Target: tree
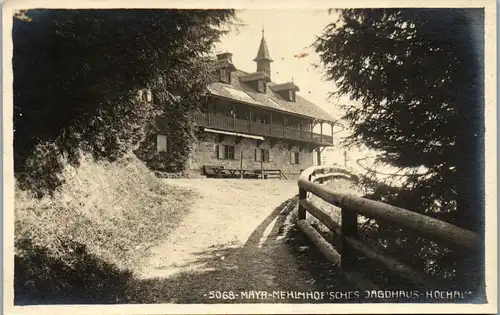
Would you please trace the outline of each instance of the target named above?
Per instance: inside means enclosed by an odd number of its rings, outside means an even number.
[[[343,107],[345,113],[343,119],[350,123],[353,133],[344,141],[346,146],[364,145],[381,153],[376,162],[388,164],[399,169],[410,170],[424,166],[428,171],[423,174],[408,171],[403,187],[395,191],[391,189],[379,189],[371,197],[412,210],[428,214],[480,233],[484,232],[484,157],[483,38],[483,10],[478,9],[349,9],[337,11],[340,15],[337,21],[328,25],[314,44],[325,67],[326,79],[334,81],[339,90],[334,93],[346,95],[361,105]]]
[[[413,168],[422,166],[430,170],[423,176],[410,176],[412,186],[428,186],[427,193],[434,192],[432,198],[446,201],[457,200],[455,192],[464,190],[460,184],[473,173],[482,162],[483,115],[484,101],[482,97],[482,59],[481,44],[474,37],[475,18],[483,12],[479,10],[461,9],[368,9],[364,10],[341,10],[339,20],[329,25],[314,44],[325,66],[327,79],[334,81],[338,87],[337,93],[348,95],[362,106],[344,106],[345,114],[343,118],[351,124],[353,132],[346,140],[346,145],[365,145],[372,149],[383,152],[376,160],[398,168]],[[456,216],[458,224],[479,231],[480,207],[469,208],[464,205],[462,220]],[[475,175],[471,182],[479,184],[480,180]]]
[[[150,129],[155,117],[163,115],[168,120],[189,116],[204,98],[211,75],[209,54],[213,46],[234,18],[234,10],[124,10],[25,10],[14,17],[13,31],[14,115],[14,147],[16,176],[27,186],[44,193],[58,186],[57,173],[63,168],[58,160],[61,155],[71,163],[78,164],[78,152],[83,151],[91,152],[96,159],[114,160],[139,142],[144,136],[145,131]],[[137,91],[145,88],[153,90],[155,95],[153,102],[137,100]],[[180,139],[189,140],[192,131],[188,129]],[[39,175],[48,180],[40,182]]]

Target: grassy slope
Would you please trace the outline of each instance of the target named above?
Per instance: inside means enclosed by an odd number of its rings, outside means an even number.
[[[16,237],[15,241],[16,259],[15,289],[17,302],[22,303],[53,301],[55,297],[63,299],[77,296],[83,300],[94,298],[109,290],[110,276],[113,281],[124,281],[147,255],[147,250],[171,231],[188,211],[198,195],[190,189],[169,186],[154,176],[135,156],[130,155],[114,163],[95,163],[86,157],[79,168],[67,167],[63,175],[67,182],[52,196],[39,200],[32,198],[25,192],[16,189],[15,220]]]

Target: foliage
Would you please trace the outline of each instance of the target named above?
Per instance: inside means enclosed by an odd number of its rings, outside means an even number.
[[[124,289],[126,283],[147,258],[148,248],[163,240],[191,209],[192,204],[199,196],[194,191],[168,186],[154,176],[135,156],[120,158],[112,163],[101,161],[96,164],[90,156],[82,155],[80,167],[73,169],[67,166],[60,177],[71,178],[56,189],[53,197],[32,198],[27,191],[16,189],[15,242],[15,283],[16,301],[33,304],[35,299],[45,299],[45,303],[64,298],[72,299],[59,303],[70,303],[76,299],[84,300],[88,303],[96,303],[106,298],[106,302],[116,303],[126,298],[118,291]]]
[[[483,158],[481,154],[483,133],[482,120],[484,102],[481,94],[482,80],[482,56],[480,43],[473,36],[482,22],[474,24],[475,19],[482,16],[482,11],[466,9],[365,9],[361,10],[340,10],[339,20],[329,25],[314,44],[326,68],[326,78],[334,81],[338,87],[337,93],[348,95],[360,104],[359,106],[344,106],[345,114],[343,118],[351,124],[353,132],[346,140],[347,145],[364,145],[380,152],[377,161],[399,168],[425,167],[429,171],[424,175],[409,176],[405,187],[416,194],[415,199],[440,200],[439,212],[455,210],[451,201],[456,200],[458,191],[470,194],[463,184],[468,178],[479,184],[476,172]],[[461,220],[455,215],[456,223],[477,230],[480,216],[477,205],[471,210],[471,204],[463,204]],[[432,205],[425,205],[418,201],[414,204],[433,212],[437,212]]]
[[[372,174],[367,174],[373,188],[368,197],[439,218],[478,232],[484,231],[484,194],[483,189],[484,149],[483,53],[483,9],[338,9],[339,19],[325,28],[314,44],[325,67],[326,80],[334,81],[339,90],[332,94],[348,95],[357,105],[345,105],[343,118],[352,126],[352,134],[345,139],[345,146],[366,146],[380,153],[375,162],[386,164],[401,170],[407,170],[402,187],[396,188],[374,182]],[[372,222],[373,231],[367,237],[383,243],[385,248],[401,252],[404,259],[424,265],[439,259],[444,267],[453,267],[444,248],[439,251],[415,236],[407,237],[387,224]],[[450,271],[437,270],[433,268],[444,277],[450,277]],[[422,167],[426,172],[415,172]]]
[[[53,173],[41,174],[37,171],[46,154],[61,156],[73,165],[78,165],[78,150],[90,151],[96,159],[115,160],[140,142],[157,115],[163,115],[168,121],[175,121],[179,116],[187,118],[205,96],[207,84],[211,79],[209,54],[214,44],[232,21],[235,13],[231,10],[52,10],[38,9],[24,11],[14,17],[13,32],[14,55],[13,60],[14,84],[14,145],[16,174],[25,173],[21,180],[24,188],[54,187],[60,184],[52,179]],[[137,98],[137,92],[142,89],[154,90],[158,97],[149,102]],[[184,130],[187,136],[179,134],[180,139],[189,141],[192,130]],[[43,177],[33,178],[35,173]],[[37,180],[37,186],[30,185]],[[53,146],[47,151],[46,145]]]

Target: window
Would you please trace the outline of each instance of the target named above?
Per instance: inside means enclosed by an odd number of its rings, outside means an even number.
[[[262,80],[258,80],[258,91],[264,93],[266,93],[266,85],[264,81]]]
[[[260,162],[262,162],[261,161],[266,163],[270,162],[270,151],[266,149],[255,148],[255,161]]]
[[[299,159],[299,152],[290,152],[290,163],[293,164],[300,164]]]
[[[157,151],[158,153],[163,152],[167,152],[167,136],[165,135],[157,135]]]
[[[234,148],[235,150],[234,146],[224,146],[224,159],[235,159]]]
[[[290,101],[294,102],[295,100],[295,91],[291,90],[289,90],[289,96],[288,94],[289,98],[289,102]]]
[[[218,145],[217,152],[217,157],[218,159],[233,160],[235,159],[235,147],[232,145]]]
[[[231,80],[230,73],[227,69],[220,69],[219,72],[221,81],[226,83],[230,83],[230,78]]]

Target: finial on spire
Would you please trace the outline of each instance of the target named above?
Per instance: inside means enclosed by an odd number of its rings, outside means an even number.
[[[262,37],[264,37],[264,23],[262,23]]]

